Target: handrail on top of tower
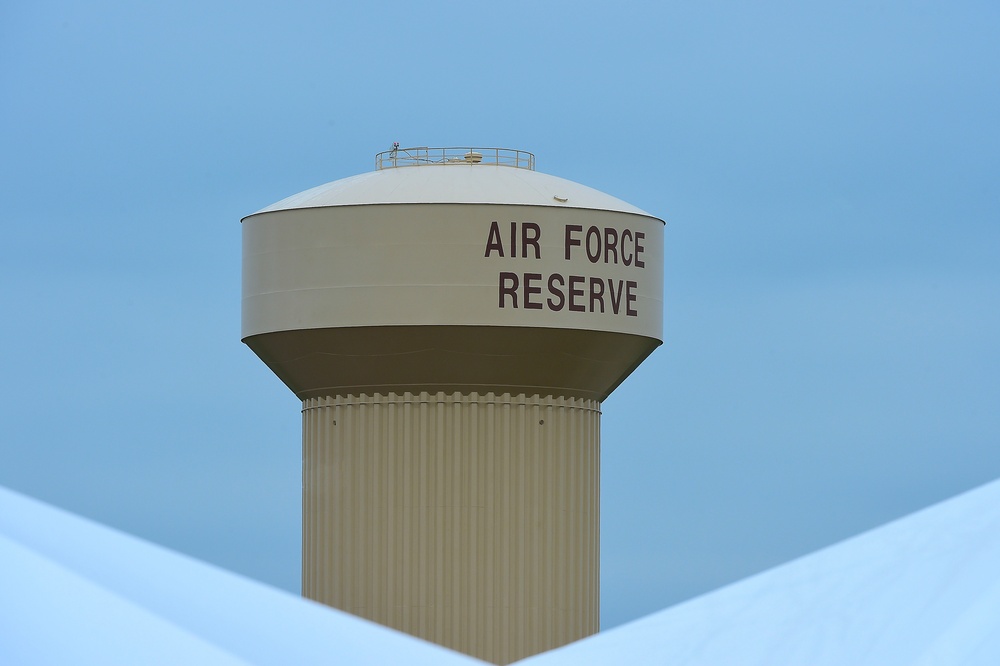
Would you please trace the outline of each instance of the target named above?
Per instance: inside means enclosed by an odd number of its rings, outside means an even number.
[[[424,147],[402,148],[395,146],[390,150],[378,153],[375,158],[375,169],[379,170],[409,166],[475,164],[488,164],[535,170],[535,157],[531,152],[505,148],[457,147]]]

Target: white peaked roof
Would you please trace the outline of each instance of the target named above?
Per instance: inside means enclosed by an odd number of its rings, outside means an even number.
[[[450,164],[396,167],[370,172],[324,184],[297,194],[271,205],[254,214],[298,208],[384,204],[462,203],[482,204],[487,203],[593,209],[624,212],[648,216],[644,211],[621,200],[575,182],[528,169],[484,164]]]
[[[526,666],[649,664],[682,666],[931,665],[1000,665],[1000,485],[997,481],[852,539],[651,616],[517,663]],[[0,488],[0,664],[400,664],[483,665],[474,659],[293,596],[90,522]]]
[[[942,665],[1000,665],[1000,480],[792,562],[650,616],[559,649],[517,663],[524,666],[644,665],[705,666]]]
[[[0,487],[0,664],[16,666],[38,664],[109,665],[211,665],[404,664],[459,666],[483,665],[480,661],[255,582],[71,515]]]

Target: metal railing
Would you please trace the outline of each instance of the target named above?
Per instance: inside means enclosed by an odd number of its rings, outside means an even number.
[[[391,150],[378,153],[375,158],[375,166],[376,170],[410,166],[468,164],[486,164],[535,170],[535,156],[531,153],[519,150],[503,148],[458,147],[425,147],[403,148],[395,147]]]

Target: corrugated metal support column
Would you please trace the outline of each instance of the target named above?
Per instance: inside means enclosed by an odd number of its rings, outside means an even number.
[[[304,596],[494,663],[504,664],[577,640],[599,630],[599,445],[600,403],[594,400],[501,394],[430,393],[320,397],[303,402],[303,592]]]

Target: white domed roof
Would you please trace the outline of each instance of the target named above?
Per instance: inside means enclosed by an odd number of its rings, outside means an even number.
[[[639,208],[599,191],[565,179],[523,168],[489,164],[434,164],[381,169],[325,184],[291,196],[263,209],[259,213],[299,208],[383,204],[455,203],[525,205],[578,208],[624,212],[653,217]]]

